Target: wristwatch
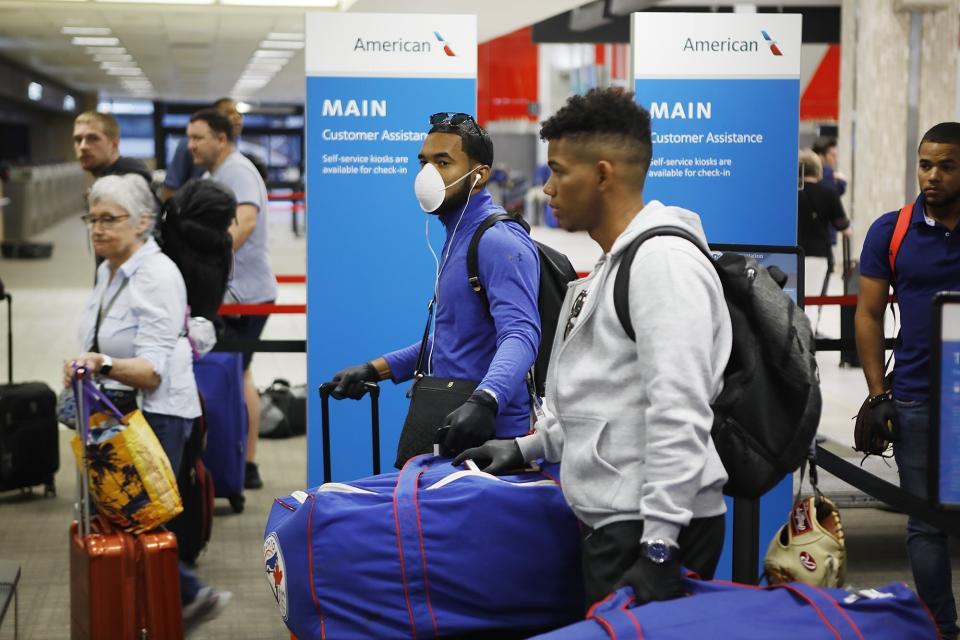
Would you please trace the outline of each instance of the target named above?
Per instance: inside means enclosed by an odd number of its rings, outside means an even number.
[[[662,539],[657,539],[653,540],[640,542],[641,555],[655,564],[663,564],[674,558],[677,552],[677,548],[672,546]]]
[[[108,355],[102,353],[102,363],[99,369],[98,374],[102,376],[109,376],[113,366],[112,358]]]

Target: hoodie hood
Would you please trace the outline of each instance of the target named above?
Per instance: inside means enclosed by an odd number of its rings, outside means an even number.
[[[695,236],[702,250],[709,252],[709,247],[699,214],[676,206],[667,206],[654,199],[645,205],[643,209],[633,218],[624,231],[615,241],[610,252],[610,256],[614,257],[622,253],[631,242],[640,234],[657,227],[678,227]]]

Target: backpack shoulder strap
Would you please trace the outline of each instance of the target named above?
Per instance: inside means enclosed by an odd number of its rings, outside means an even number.
[[[479,277],[479,262],[478,249],[481,238],[488,229],[498,222],[505,220],[518,222],[528,234],[530,230],[526,222],[509,213],[499,213],[490,215],[482,221],[475,231],[469,244],[466,257],[468,282],[473,291],[479,294],[485,307],[489,307],[489,303]]]
[[[690,233],[678,227],[669,226],[653,228],[638,235],[623,252],[620,261],[620,267],[615,278],[613,291],[615,310],[620,324],[631,341],[636,341],[636,335],[629,314],[629,291],[630,269],[635,255],[641,244],[651,237],[660,236],[674,236],[683,238],[691,242],[712,261],[712,257],[700,247],[699,241]]]
[[[897,256],[910,224],[914,203],[908,203],[899,211],[896,223],[889,247],[889,263],[891,274],[891,281],[895,281],[895,265]]]

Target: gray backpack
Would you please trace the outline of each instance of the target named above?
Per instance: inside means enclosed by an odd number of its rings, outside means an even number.
[[[732,322],[733,343],[730,359],[724,373],[724,388],[713,405],[714,419],[711,436],[729,477],[723,492],[734,497],[757,498],[772,488],[787,474],[796,470],[805,458],[817,431],[822,405],[815,354],[815,342],[808,318],[794,303],[766,269],[751,258],[732,252],[725,252],[715,259],[707,253],[719,276]],[[696,238],[678,227],[660,227],[640,234],[624,252],[614,285],[614,303],[619,322],[632,341],[636,339],[629,315],[629,293],[630,265],[639,246],[650,237],[667,235],[685,238],[700,248]]]

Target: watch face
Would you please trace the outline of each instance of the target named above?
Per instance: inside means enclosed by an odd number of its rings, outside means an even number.
[[[671,555],[671,549],[667,544],[661,541],[655,541],[644,544],[644,553],[648,559],[660,565],[670,559]]]

